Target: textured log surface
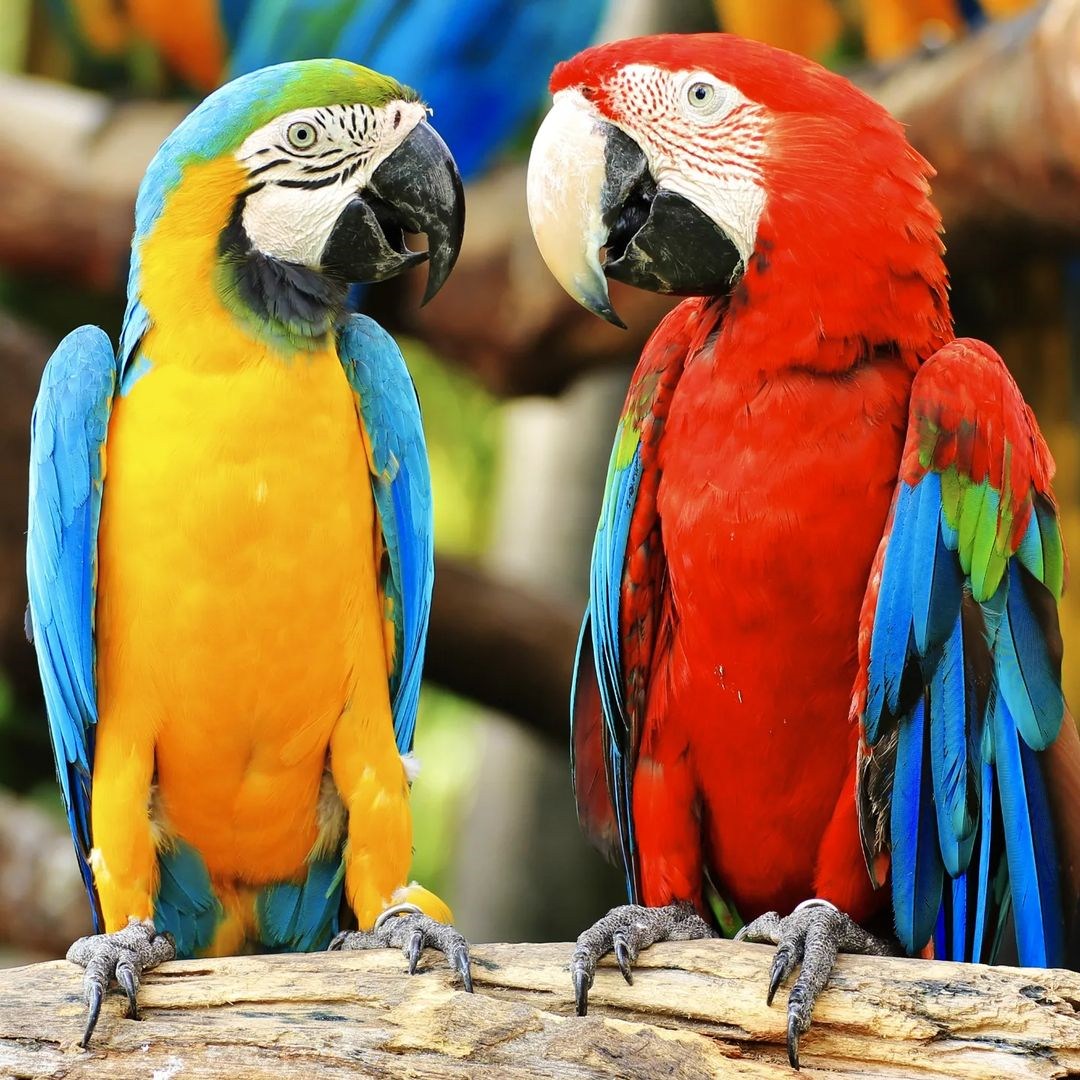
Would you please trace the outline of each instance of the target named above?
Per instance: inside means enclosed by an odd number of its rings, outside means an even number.
[[[410,979],[397,952],[287,955],[171,963],[148,975],[142,995],[144,1020],[122,1020],[120,999],[109,997],[90,1052],[76,1046],[82,1020],[79,971],[62,961],[0,972],[0,1076],[22,1078],[247,1078],[281,1074],[316,1078],[371,1077],[629,1078],[726,1076],[791,1077],[783,1049],[784,1009],[763,1002],[770,950],[761,946],[708,942],[660,945],[644,954],[632,988],[611,968],[598,973],[589,1018],[574,1017],[567,971],[569,944],[497,944],[474,948],[475,996],[460,992],[434,956]],[[1069,972],[982,968],[918,961],[842,957],[802,1047],[803,1075],[810,1077],[1066,1077],[1080,1074],[1080,976]]]

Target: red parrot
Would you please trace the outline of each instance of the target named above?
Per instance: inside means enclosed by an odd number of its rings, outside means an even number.
[[[931,169],[885,110],[845,79],[800,56],[732,36],[713,34],[635,39],[594,47],[555,68],[554,103],[535,140],[527,178],[530,216],[539,248],[553,274],[583,305],[618,325],[606,279],[688,297],[653,332],[634,373],[616,437],[595,545],[571,717],[578,817],[595,843],[623,859],[630,900],[580,936],[572,967],[579,1012],[584,1012],[598,957],[614,951],[626,978],[639,949],[664,938],[711,936],[710,892],[752,921],[742,936],[777,944],[768,996],[804,960],[787,1005],[791,1063],[838,949],[987,961],[1013,953],[1023,965],[1057,966],[1069,959],[1080,885],[1080,739],[1062,700],[1057,605],[1066,572],[1046,444],[1003,361],[986,343],[953,337],[939,215],[929,198]]]

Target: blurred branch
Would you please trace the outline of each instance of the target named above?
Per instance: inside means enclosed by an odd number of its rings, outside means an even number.
[[[911,140],[939,169],[934,192],[945,217],[952,252],[984,252],[989,245],[1009,253],[1044,244],[1051,229],[1059,240],[1080,237],[1080,0],[1056,0],[1015,21],[994,23],[941,51],[864,75],[860,81],[909,126]],[[435,302],[420,311],[416,304],[424,273],[374,294],[375,314],[391,327],[417,334],[444,356],[473,371],[492,391],[505,396],[557,393],[582,371],[633,357],[671,300],[613,286],[614,302],[632,329],[622,334],[579,308],[562,293],[541,263],[531,237],[524,201],[524,167],[512,166],[470,188],[469,228],[457,270]],[[134,195],[147,160],[184,111],[177,103],[111,104],[100,95],[27,78],[0,77],[0,228],[0,265],[49,273],[105,288],[119,288],[128,252]]]
[[[929,56],[917,57],[862,81],[865,88],[907,125],[910,141],[935,165],[934,198],[946,222],[950,249],[979,245],[987,231],[1019,248],[1044,242],[1049,231],[1074,242],[1080,237],[1080,1],[1051,0],[1014,20],[990,23],[976,34]]]
[[[437,562],[425,677],[457,694],[517,718],[530,729],[563,747],[567,741],[567,711],[580,612],[521,586],[500,579],[474,565],[449,556],[439,556]]]
[[[156,102],[116,104],[100,94],[40,79],[0,75],[0,206],[0,264],[14,271],[48,273],[69,281],[102,289],[121,289],[133,230],[134,198],[143,173],[157,146],[187,112],[183,104]]]

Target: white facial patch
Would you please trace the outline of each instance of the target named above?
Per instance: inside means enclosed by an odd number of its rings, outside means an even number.
[[[657,186],[683,196],[714,221],[734,243],[745,265],[753,251],[766,197],[763,175],[763,162],[768,121],[765,108],[747,98],[737,88],[704,71],[669,72],[649,65],[631,64],[618,70],[606,87],[619,112],[616,122],[641,148]]]
[[[355,195],[368,184],[374,171],[427,115],[427,108],[419,102],[393,101],[377,108],[359,104],[303,109],[284,114],[249,136],[234,156],[248,171],[252,189],[245,199],[241,224],[255,249],[277,259],[319,269],[321,256],[340,214]]]

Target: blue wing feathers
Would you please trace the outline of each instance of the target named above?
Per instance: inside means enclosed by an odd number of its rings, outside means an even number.
[[[389,563],[383,586],[395,633],[395,656],[389,683],[397,742],[402,754],[411,750],[418,704],[434,574],[432,504],[429,468],[418,399],[408,369],[394,340],[372,320],[356,314],[345,324],[338,337],[339,356],[357,400],[358,417],[369,442],[372,459],[372,487]]]
[[[867,708],[867,738],[872,743],[876,740],[883,709],[895,716],[899,711],[901,689],[912,630],[912,554],[918,516],[915,491],[902,483],[897,496],[890,539],[886,552],[876,617],[874,623],[870,654],[870,701]]]
[[[154,921],[158,931],[173,933],[179,957],[191,957],[209,949],[223,912],[220,903],[214,893],[209,874],[202,858],[192,846],[181,840],[174,840],[171,845],[158,854],[159,883],[154,903]]]
[[[1064,712],[1064,701],[1058,676],[1052,667],[1044,636],[1027,599],[1020,567],[1015,562],[1010,566],[1008,582],[1003,582],[1002,588],[1007,595],[995,650],[995,669],[998,684],[1009,705],[1009,709],[1024,739],[1033,750],[1045,750],[1057,737]]]
[[[864,734],[871,747],[888,724],[900,725],[890,815],[893,903],[897,932],[908,951],[917,952],[933,934],[937,955],[957,959],[993,960],[1011,907],[1022,964],[1058,964],[1063,956],[1063,922],[1052,821],[1038,756],[1058,735],[1065,705],[1046,629],[1037,618],[1030,590],[1045,588],[1040,579],[1061,560],[1057,528],[1039,503],[994,595],[978,605],[974,600],[988,584],[986,574],[1004,525],[980,529],[979,521],[1000,511],[1001,497],[988,482],[969,486],[950,510],[959,528],[949,528],[940,475],[929,470],[915,486],[899,482],[871,634]],[[914,706],[906,696],[918,685],[924,687]],[[973,631],[965,630],[966,609],[972,616]],[[966,585],[960,563],[971,572]],[[944,872],[952,879],[942,890]]]
[[[980,771],[980,801],[981,817],[974,889],[976,899],[970,959],[977,962],[984,959],[989,906],[992,898],[990,893],[991,877],[991,844],[993,829],[995,801],[994,792],[994,769],[990,762],[985,761]]]
[[[618,451],[618,438],[612,453],[611,470],[592,556],[590,602],[586,618],[591,624],[594,657],[598,658],[599,688],[605,724],[609,734],[607,741],[610,762],[609,783],[619,834],[629,897],[634,900],[637,894],[636,848],[632,815],[631,770],[624,751],[627,739],[620,634],[622,580],[630,527],[642,475],[641,450],[637,447],[628,468],[616,469],[615,461]]]
[[[892,886],[895,926],[901,942],[910,953],[918,952],[930,938],[938,921],[942,894],[943,870],[937,842],[935,814],[928,775],[929,765],[924,700],[920,698],[910,715],[900,723],[892,800],[891,822],[892,836]]]
[[[104,446],[117,376],[114,350],[103,330],[84,326],[68,335],[58,346],[44,372],[32,422],[27,558],[27,573],[31,621],[60,785],[83,877],[97,921],[98,912],[88,860],[91,846],[89,811],[93,761],[93,728],[97,721],[93,632],[97,534],[104,478]]]
[[[967,701],[967,679],[965,670],[962,621],[957,613],[953,631],[947,641],[935,666],[928,690],[930,713],[930,753],[939,842],[946,869],[954,877],[966,869],[971,853],[974,825],[972,798],[974,769],[970,756],[972,748],[969,733],[970,712]]]
[[[1005,835],[1005,845],[1020,964],[1024,966],[1055,967],[1062,963],[1064,934],[1055,845],[1048,801],[1038,762],[1033,752],[1020,738],[1006,699],[1000,694],[994,703],[993,714],[996,771]]]

